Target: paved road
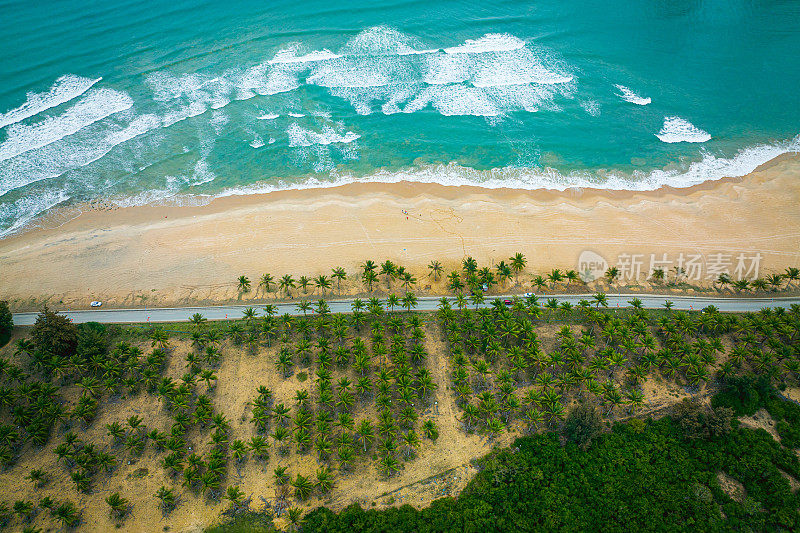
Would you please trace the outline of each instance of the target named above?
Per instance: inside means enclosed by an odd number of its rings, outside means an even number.
[[[244,309],[251,306],[258,312],[263,314],[262,307],[255,305],[218,306],[171,308],[133,309],[58,310],[77,324],[92,321],[107,323],[115,323],[174,322],[187,320],[196,312],[211,320],[237,319],[242,317]],[[800,304],[800,297],[778,298],[751,298],[671,296],[634,294],[607,294],[609,308],[618,308],[629,307],[628,301],[634,298],[639,298],[645,308],[661,308],[667,300],[674,302],[674,309],[689,310],[700,310],[710,305],[715,305],[722,312],[754,312],[766,307],[771,308],[780,307],[789,308],[791,304]],[[551,298],[576,304],[582,299],[592,300],[593,294],[561,295],[544,295],[539,295],[540,304]],[[327,300],[333,314],[350,312],[352,300]],[[437,309],[439,297],[420,297],[417,310],[428,311]],[[32,325],[38,313],[15,313],[13,317],[15,325]],[[275,304],[279,315],[286,313],[300,315],[296,302]],[[455,298],[447,298],[453,303]],[[484,306],[489,306],[490,298]]]

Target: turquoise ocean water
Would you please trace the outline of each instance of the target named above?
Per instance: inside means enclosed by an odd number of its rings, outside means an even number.
[[[100,198],[122,205],[157,202],[198,203],[220,195],[243,194],[292,187],[316,187],[358,180],[434,182],[492,187],[652,189],[664,184],[685,186],[729,175],[742,175],[775,156],[800,149],[800,3],[793,1],[647,1],[431,2],[427,1],[321,2],[226,2],[198,0],[91,2],[45,1],[1,1],[0,108],[0,236],[14,233],[53,207]]]

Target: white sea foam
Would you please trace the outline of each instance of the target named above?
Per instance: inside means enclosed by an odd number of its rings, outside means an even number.
[[[519,49],[525,46],[524,41],[510,34],[501,34],[491,33],[477,39],[468,39],[461,45],[443,49],[446,54],[467,54],[508,51]]]
[[[24,124],[12,124],[7,131],[7,138],[0,146],[0,161],[12,158],[29,151],[37,149],[58,141],[94,123],[133,106],[133,101],[126,93],[110,89],[102,88],[92,91],[60,115],[49,117],[39,122],[30,125]]]
[[[800,135],[790,140],[768,145],[761,145],[741,150],[732,158],[721,158],[704,152],[702,159],[679,169],[660,169],[645,173],[637,172],[632,175],[610,173],[599,175],[586,172],[575,172],[564,175],[550,168],[540,169],[509,167],[486,170],[476,170],[455,164],[437,165],[394,171],[380,171],[365,177],[356,177],[348,175],[336,175],[326,179],[313,178],[300,183],[290,183],[282,181],[276,184],[263,183],[244,187],[229,188],[213,197],[240,195],[258,194],[287,189],[313,189],[333,187],[359,182],[395,183],[406,182],[439,184],[451,186],[475,186],[492,189],[511,188],[530,190],[545,189],[561,191],[574,188],[587,188],[644,191],[653,190],[666,186],[682,188],[727,177],[740,177],[752,172],[759,166],[783,154],[790,153],[800,153]]]
[[[0,128],[16,123],[38,114],[48,109],[58,106],[76,98],[84,93],[103,78],[90,79],[69,74],[58,78],[48,91],[43,93],[28,93],[26,101],[20,106],[0,115]]]
[[[304,63],[324,61],[341,57],[341,56],[326,49],[319,51],[313,51],[309,53],[298,56],[296,55],[296,51],[292,49],[286,49],[278,52],[274,58],[268,61],[271,64],[283,64]]]
[[[589,101],[584,101],[580,103],[581,107],[591,116],[600,116],[600,104],[595,100],[587,100]]]
[[[203,114],[210,109],[216,111],[222,109],[230,103],[234,89],[232,81],[224,76],[212,78],[208,76],[197,74],[189,74],[178,76],[174,76],[167,73],[157,72],[148,76],[146,81],[153,92],[153,100],[162,103],[165,108],[163,116],[163,127],[169,127],[177,123]],[[218,120],[219,114],[212,114],[212,120]]]
[[[349,41],[341,50],[341,57],[314,65],[305,82],[329,88],[331,94],[349,101],[358,115],[367,115],[378,109],[385,114],[414,112],[430,107],[446,116],[457,115],[500,116],[516,110],[537,111],[544,101],[551,101],[556,95],[571,96],[573,77],[563,65],[547,57],[542,51],[524,46],[524,42],[512,36],[495,34],[467,43],[461,53],[448,53],[411,54],[423,47],[405,35],[383,26],[362,32]],[[488,53],[468,53],[477,50]]]
[[[504,188],[565,190],[572,188],[587,188],[646,191],[668,186],[679,188],[692,186],[705,181],[746,175],[761,165],[783,154],[800,152],[800,135],[790,140],[743,149],[732,158],[723,158],[704,153],[701,159],[681,169],[657,170],[645,174],[638,172],[628,176],[611,173],[603,175],[576,172],[564,175],[552,169],[536,169],[509,167],[487,170],[477,170],[454,164],[429,166],[395,171],[380,171],[365,177],[338,174],[325,178],[312,178],[299,183],[281,180],[271,183],[264,182],[251,185],[226,189],[216,194],[179,194],[175,188],[151,190],[136,195],[109,199],[115,204],[124,207],[140,205],[178,205],[191,206],[206,205],[216,198],[266,193],[290,189],[320,189],[365,182],[394,183],[406,182],[439,184],[451,186],[469,185],[492,189]],[[50,191],[47,197],[24,197],[40,202],[39,206],[30,210],[19,206],[14,207],[0,206],[0,220],[17,219],[13,230],[0,231],[2,237],[21,228],[41,212],[68,199],[66,193]],[[19,217],[9,217],[9,209],[19,210]]]
[[[252,148],[259,148],[265,145],[265,144],[263,140],[260,136],[256,135],[254,139],[249,143]]]
[[[11,203],[0,204],[0,221],[13,220],[13,223],[4,229],[0,228],[0,237],[5,237],[13,234],[27,226],[33,219],[50,209],[69,200],[70,196],[65,191],[59,190],[47,190],[33,195],[26,195]]]
[[[624,100],[630,103],[643,106],[651,103],[651,97],[643,97],[634,92],[627,87],[618,84],[614,86],[620,91],[619,96]]]
[[[664,123],[659,133],[655,134],[662,142],[669,143],[685,142],[698,143],[706,142],[711,139],[711,135],[695,126],[689,122],[679,117],[673,116],[664,117]]]
[[[398,55],[416,55],[431,54],[436,53],[442,50],[439,48],[427,49],[419,50],[407,48],[408,49],[404,49],[397,51]]]
[[[276,139],[275,139],[271,137],[270,137],[268,141],[268,144],[272,144],[276,142]]]
[[[300,118],[305,117],[305,114],[292,112],[290,112],[289,111],[288,116],[296,118]]]
[[[308,66],[301,64],[274,64],[264,63],[250,68],[235,82],[236,94],[236,99],[243,100],[251,98],[258,94],[264,96],[288,92],[295,90],[301,86],[298,75]]]
[[[277,114],[271,113],[267,113],[256,118],[259,120],[272,120],[277,118],[280,116]]]
[[[289,147],[307,147],[315,145],[329,145],[335,143],[350,143],[360,138],[360,135],[348,130],[345,134],[337,133],[330,125],[325,125],[322,132],[317,132],[303,128],[294,123],[289,126],[287,131],[289,139]]]
[[[471,77],[472,84],[479,87],[533,84],[545,85],[570,83],[573,79],[571,75],[547,68],[543,65],[539,56],[529,49],[522,49],[509,53],[500,54],[490,62],[481,62],[476,65],[475,73]]]
[[[102,137],[87,143],[84,139],[67,139],[29,152],[15,158],[0,162],[0,197],[12,190],[27,186],[33,183],[58,177],[67,172],[87,166],[103,158],[116,147],[146,133],[161,127],[163,119],[156,115],[140,115],[125,127],[112,129]]]
[[[188,186],[196,186],[213,181],[217,176],[208,167],[205,157],[199,159],[195,165],[192,176],[187,180]]]

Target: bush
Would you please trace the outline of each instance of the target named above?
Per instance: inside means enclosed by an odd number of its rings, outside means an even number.
[[[564,429],[564,435],[568,441],[572,442],[584,449],[589,447],[593,438],[602,430],[603,423],[602,418],[595,406],[587,404],[581,404],[571,411],[565,420]]]
[[[730,433],[733,416],[733,409],[726,407],[706,408],[694,400],[685,399],[674,406],[673,416],[683,431],[685,437],[690,439],[719,437]]]
[[[759,531],[796,530],[800,524],[798,501],[780,471],[800,476],[800,462],[793,452],[783,448],[764,432],[740,428],[731,430],[724,438],[686,440],[679,424],[669,417],[654,422],[614,424],[611,432],[596,435],[588,449],[561,446],[555,434],[541,434],[518,439],[511,448],[495,451],[481,462],[481,470],[456,499],[448,497],[433,501],[430,507],[418,510],[407,505],[383,510],[365,510],[354,504],[337,513],[321,507],[306,515],[303,530],[333,532],[436,531],[674,531]],[[728,408],[704,409],[690,403],[684,409],[715,433],[732,412]],[[722,470],[742,483],[749,498],[743,504],[730,498],[720,489],[716,475]]]
[[[4,345],[9,341],[13,327],[13,316],[9,309],[7,301],[0,301],[0,347]]]
[[[46,305],[37,318],[31,334],[38,349],[50,354],[62,357],[71,357],[75,353],[78,342],[77,328],[67,317],[51,311]]]
[[[712,397],[712,407],[727,407],[733,410],[735,416],[751,416],[765,405],[766,401],[774,394],[774,389],[765,376],[743,375],[745,376],[732,376],[727,378],[720,392]]]

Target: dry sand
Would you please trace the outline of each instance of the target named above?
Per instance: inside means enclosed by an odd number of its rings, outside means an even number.
[[[57,213],[41,227],[0,241],[0,298],[9,299],[15,309],[37,308],[44,300],[63,308],[85,307],[96,298],[111,306],[198,304],[236,300],[236,278],[245,273],[255,284],[262,273],[304,275],[330,274],[331,267],[341,266],[353,274],[364,259],[390,259],[405,266],[422,281],[422,290],[429,284],[426,266],[434,258],[453,269],[466,254],[487,265],[522,251],[530,261],[524,279],[552,268],[576,268],[579,253],[588,248],[615,262],[619,253],[663,254],[762,253],[762,274],[800,264],[800,156],[780,156],[744,178],[731,178],[684,189],[664,189],[643,193],[590,190],[533,191],[413,184],[356,184],[322,190],[283,191],[262,195],[222,198],[202,207],[133,207],[110,211],[83,205],[81,215],[70,219],[70,211]],[[351,294],[362,290],[360,284],[348,283],[343,290]],[[428,289],[435,293],[444,288],[435,284]],[[256,290],[245,298],[260,296]]]

